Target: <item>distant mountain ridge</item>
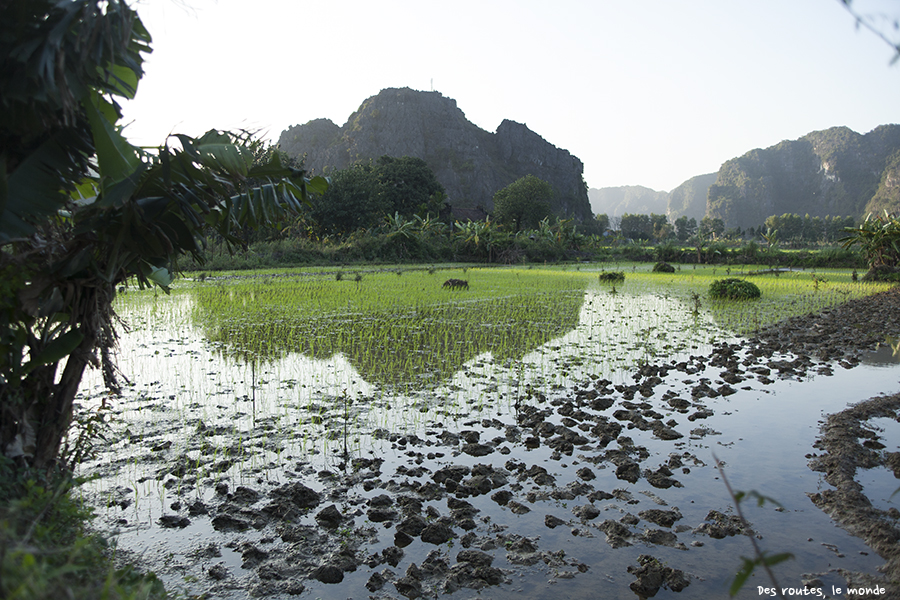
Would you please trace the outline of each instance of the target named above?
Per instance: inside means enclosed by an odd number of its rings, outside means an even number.
[[[718,172],[716,182],[708,189],[707,215],[723,219],[727,227],[748,227],[760,225],[770,215],[789,213],[823,217],[827,215],[863,218],[867,213],[900,210],[900,125],[881,125],[863,136],[844,126],[812,132],[796,140],[785,141],[765,149],[756,149],[724,163]]]
[[[881,125],[863,136],[845,127],[833,127],[763,149],[755,149],[723,163],[718,172],[692,177],[670,192],[659,192],[639,185],[586,190],[581,160],[551,144],[522,124],[505,119],[493,134],[467,120],[455,101],[438,93],[401,89],[386,89],[364,101],[342,127],[324,118],[288,128],[280,134],[280,148],[295,156],[305,156],[306,167],[320,174],[344,168],[358,161],[374,160],[383,155],[417,157],[426,161],[448,193],[449,200],[455,207],[492,209],[493,193],[529,173],[549,182],[556,192],[553,209],[556,215],[584,220],[596,213],[615,217],[624,214],[666,213],[671,222],[682,216],[699,220],[706,216],[721,218],[728,227],[758,227],[768,216],[789,213],[814,216],[851,216],[860,219],[870,212],[900,211],[900,124]]]
[[[591,219],[592,215],[583,178],[583,164],[578,158],[548,142],[522,124],[505,119],[494,134],[483,130],[467,120],[455,101],[438,93],[392,88],[366,99],[341,128],[327,119],[318,119],[289,128],[281,133],[279,144],[282,150],[293,156],[305,156],[305,166],[315,172],[324,173],[345,168],[359,161],[374,160],[383,155],[418,157],[426,162],[445,189],[451,205],[466,208],[483,207],[490,211],[494,193],[516,180],[530,174],[550,183],[555,193],[552,207],[555,214],[580,220]]]
[[[617,186],[619,187],[594,188],[588,189],[588,195],[594,214],[605,214],[610,217],[618,217],[624,214],[665,214],[668,200],[668,193],[661,191],[656,191],[643,186]]]
[[[657,191],[641,186],[623,186],[604,188],[590,188],[588,194],[594,214],[605,214],[610,217],[619,217],[625,214],[666,214],[671,222],[682,216],[699,220],[706,214],[707,192],[716,179],[716,173],[695,176],[669,192]]]
[[[671,222],[682,216],[699,220],[706,216],[722,219],[727,228],[739,227],[744,229],[762,225],[767,217],[789,213],[822,217],[829,216],[851,216],[860,220],[870,213],[880,214],[884,210],[900,212],[900,124],[881,125],[863,136],[843,126],[810,133],[796,140],[784,141],[765,149],[755,149],[723,163],[718,172],[691,178],[670,192],[659,192],[640,186],[630,186],[590,189],[588,193],[594,212],[612,217],[624,214],[666,213]]]

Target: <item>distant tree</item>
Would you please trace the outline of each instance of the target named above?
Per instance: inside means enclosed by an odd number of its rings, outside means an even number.
[[[688,219],[686,216],[682,216],[675,220],[675,231],[677,239],[682,242],[686,241],[697,233],[698,226],[695,218]]]
[[[383,156],[375,162],[359,163],[334,173],[330,186],[324,195],[314,199],[308,218],[313,222],[320,235],[346,235],[359,229],[373,227],[382,222],[384,218],[397,216],[409,219],[415,216],[425,217],[438,215],[445,198],[443,186],[438,182],[433,172],[423,160],[407,156],[398,158]]]
[[[803,219],[798,215],[790,213],[784,213],[783,215],[770,217],[772,224],[767,218],[766,223],[767,227],[779,230],[782,239],[791,241],[801,239],[803,231]]]
[[[598,230],[598,235],[602,235],[605,231],[609,229],[610,225],[610,220],[607,214],[599,214],[595,216],[596,226]]]
[[[419,158],[405,156],[398,158],[383,156],[375,163],[373,173],[376,180],[376,192],[379,196],[377,204],[386,206],[388,215],[398,214],[410,218],[416,215],[423,217],[430,215],[437,216],[444,203],[445,191],[426,162]]]
[[[657,214],[651,213],[650,218],[652,233],[653,237],[660,242],[673,236],[674,232],[674,227],[669,223],[667,215],[661,214]]]
[[[698,234],[703,237],[707,238],[709,237],[716,238],[720,237],[724,234],[725,226],[723,221],[721,218],[705,216],[701,221],[698,227]]]
[[[831,242],[837,241],[845,236],[845,230],[848,228],[852,228],[856,227],[856,220],[850,216],[841,217],[826,217],[825,221],[826,237],[826,241]]]
[[[653,224],[649,215],[643,214],[631,214],[625,213],[621,219],[621,232],[624,237],[634,239],[651,240],[654,238],[653,229]]]
[[[528,175],[519,179],[495,193],[493,200],[494,204],[493,215],[496,222],[512,226],[516,232],[523,229],[536,229],[540,221],[545,218],[551,216],[551,200],[553,196],[553,190],[550,184],[533,175]]]
[[[812,243],[818,242],[825,239],[824,220],[820,217],[810,217],[808,213],[804,218],[803,235],[803,240]]]
[[[390,206],[380,198],[376,192],[374,172],[372,164],[358,164],[334,173],[328,190],[321,196],[312,200],[312,206],[309,212],[309,219],[315,223],[320,235],[341,235],[348,234],[361,228],[373,226],[381,218],[388,213]]]
[[[728,228],[724,233],[724,237],[729,240],[740,240],[743,236],[743,232],[740,227]]]

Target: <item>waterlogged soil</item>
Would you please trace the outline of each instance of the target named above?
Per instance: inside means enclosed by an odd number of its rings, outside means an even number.
[[[885,335],[900,335],[900,294],[897,290],[851,302],[818,315],[790,320],[750,338],[721,341],[696,353],[649,361],[613,377],[596,374],[560,353],[543,385],[517,385],[517,365],[491,365],[488,357],[474,363],[445,391],[433,390],[430,401],[380,394],[361,385],[352,393],[336,391],[296,413],[286,400],[268,406],[255,390],[267,381],[281,389],[304,385],[264,370],[243,380],[217,380],[211,391],[192,394],[170,366],[167,375],[114,401],[116,420],[85,472],[99,477],[86,488],[104,522],[118,535],[120,556],[157,572],[172,590],[212,598],[596,598],[723,598],[744,556],[751,556],[750,535],[768,552],[793,552],[794,559],[774,567],[779,585],[793,595],[833,597],[836,588],[869,587],[873,598],[900,597],[899,511],[884,497],[873,503],[858,475],[880,467],[900,478],[899,440],[880,423],[900,420],[900,373],[884,346]],[[147,362],[187,356],[193,362],[214,361],[213,350],[173,338],[144,346]],[[739,518],[716,463],[717,458],[733,489],[757,491],[779,503],[741,503],[747,520]],[[756,572],[737,597],[755,598],[773,582]],[[405,418],[379,421],[390,410]]]

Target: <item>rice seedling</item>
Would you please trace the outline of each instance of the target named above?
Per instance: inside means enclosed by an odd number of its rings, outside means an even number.
[[[850,270],[775,272],[751,265],[734,267],[731,274],[752,280],[763,296],[748,303],[712,299],[707,290],[716,277],[715,268],[702,266],[673,273],[652,273],[650,265],[618,265],[615,272],[631,271],[613,296],[599,280],[597,267],[579,264],[580,270],[556,267],[404,269],[380,268],[337,279],[333,269],[275,272],[191,282],[168,297],[139,290],[120,297],[116,308],[133,330],[121,340],[120,363],[125,374],[140,374],[117,416],[129,429],[128,441],[157,435],[192,453],[198,478],[242,482],[253,481],[269,462],[282,463],[286,455],[344,460],[390,444],[373,436],[376,430],[416,432],[437,421],[461,422],[494,410],[512,412],[523,402],[540,402],[539,397],[592,375],[620,383],[636,365],[702,353],[711,345],[796,314],[803,314],[888,288],[883,284],[853,282]],[[163,512],[165,495],[180,494],[179,489],[154,489],[138,449],[123,443],[129,481],[143,514]],[[197,428],[198,417],[210,430],[202,436],[211,449],[200,464],[200,449],[182,440]],[[267,417],[279,444],[265,445],[252,433]],[[470,289],[448,292],[440,287],[449,277],[468,280]],[[102,387],[98,377],[86,379],[85,403],[99,402],[89,393]],[[178,425],[165,431],[161,423],[172,418]]]
[[[389,281],[384,273],[370,274],[358,288],[316,278],[283,278],[278,285],[259,286],[254,283],[203,287],[195,295],[195,319],[209,340],[219,343],[227,341],[228,352],[270,360],[294,351],[320,360],[343,354],[366,381],[382,385],[413,386],[447,377],[472,357],[490,350],[496,358],[520,354],[575,325],[586,279],[570,276],[541,277],[538,271],[525,276],[514,270],[479,270],[469,271],[470,290],[451,299],[441,293],[441,280],[422,270]]]

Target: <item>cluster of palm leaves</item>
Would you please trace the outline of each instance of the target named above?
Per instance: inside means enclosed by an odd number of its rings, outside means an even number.
[[[864,221],[856,227],[846,229],[848,235],[841,240],[844,247],[859,246],[865,257],[870,267],[900,267],[900,216],[885,211],[880,215],[868,215]]]
[[[198,138],[174,134],[153,152],[133,145],[122,135],[119,100],[134,97],[151,38],[135,12],[119,0],[14,0],[4,4],[0,33],[0,271],[4,276],[3,296],[0,300],[0,451],[6,458],[39,467],[53,463],[72,418],[72,402],[86,365],[101,364],[110,386],[116,385],[109,351],[116,337],[111,305],[118,285],[132,278],[140,285],[168,286],[183,254],[202,261],[204,241],[211,231],[232,246],[240,243],[239,231],[297,213],[311,191],[324,189],[327,182],[282,164],[279,153],[271,153],[266,161],[254,161],[253,141],[249,134],[212,131]]]

